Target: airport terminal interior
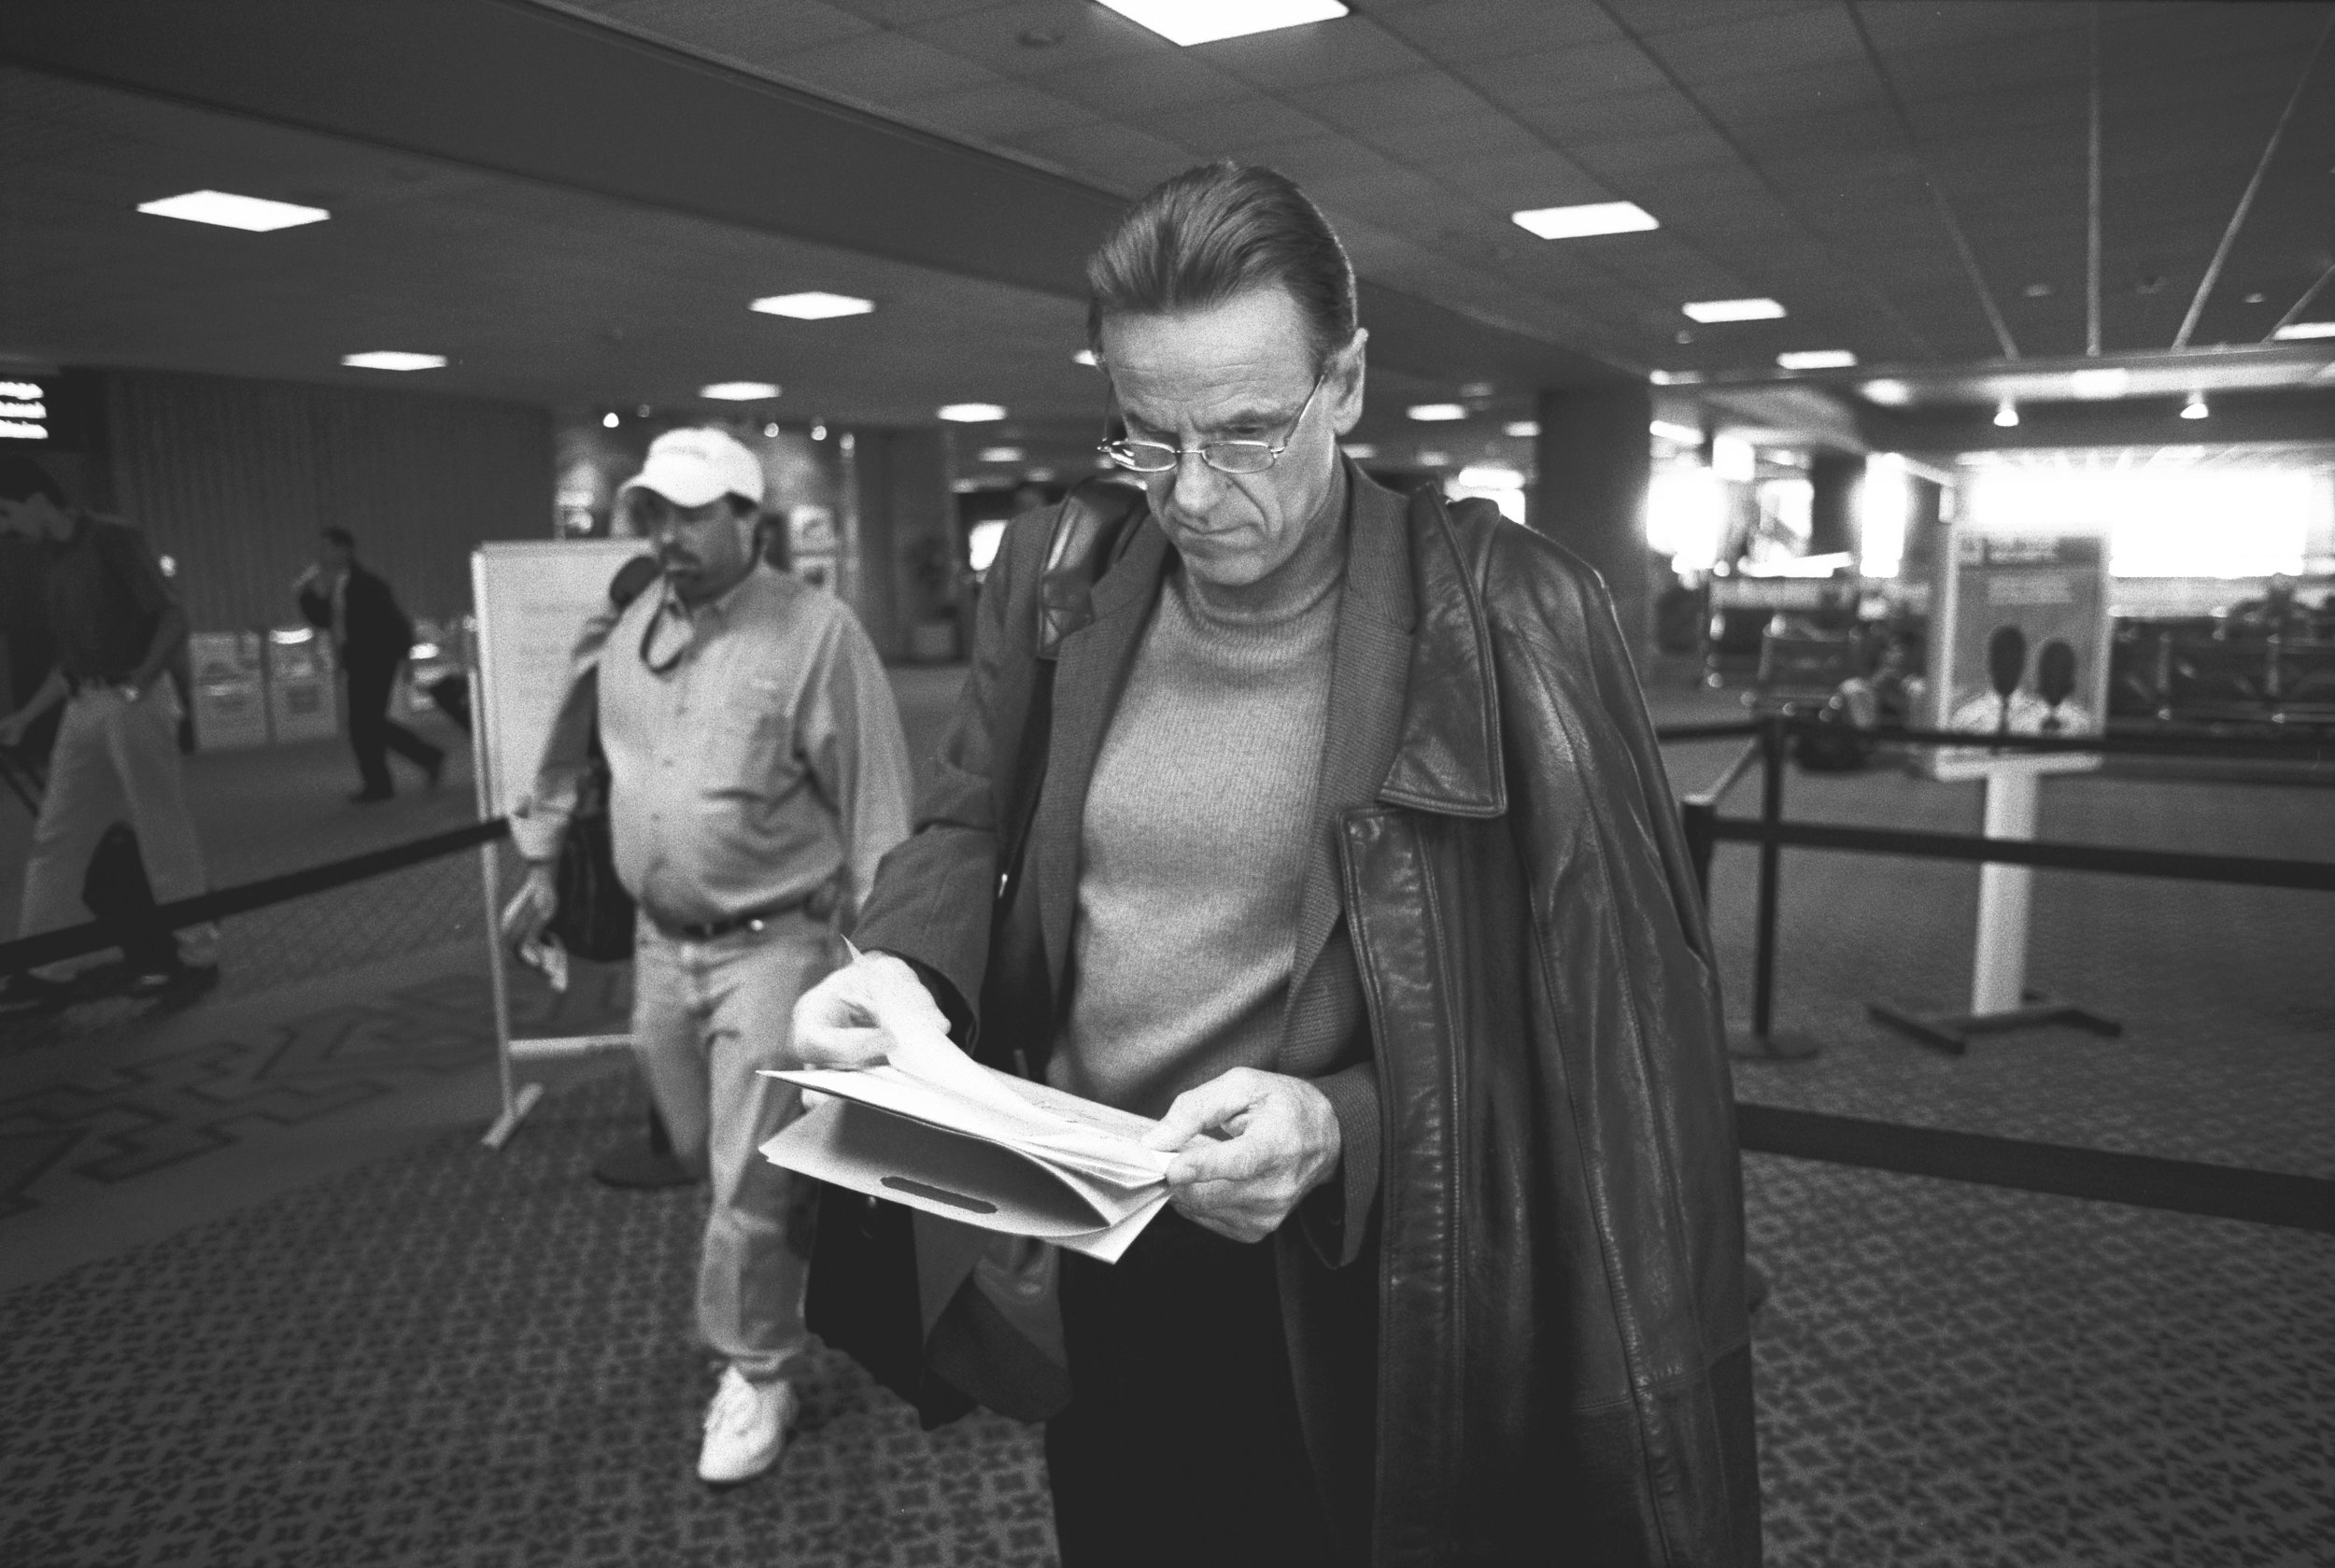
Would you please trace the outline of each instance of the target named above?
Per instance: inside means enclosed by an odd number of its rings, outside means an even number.
[[[1352,259],[1369,369],[1349,470],[1424,504],[1477,499],[1596,567],[1611,592],[1708,911],[1741,1147],[1763,1560],[1774,1568],[2331,1568],[2335,1541],[2335,4],[2143,0],[407,0],[396,5],[80,0],[0,19],[0,721],[86,636],[30,495],[130,526],[189,631],[164,690],[201,883],[100,841],[67,918],[32,918],[35,824],[74,783],[53,717],[0,734],[0,1564],[778,1564],[839,1568],[1060,1562],[1040,1426],[982,1408],[933,1429],[845,1353],[814,1342],[782,1460],[743,1486],[693,1473],[714,1373],[690,1305],[708,1194],[672,1165],[629,1040],[634,971],[620,956],[534,967],[494,934],[525,869],[503,827],[531,783],[572,638],[639,538],[623,490],[669,431],[720,429],[759,465],[762,560],[851,611],[882,657],[919,777],[955,726],[1008,519],[1124,484],[1082,266],[1129,200],[1212,160],[1277,169],[1316,203]],[[342,530],[412,626],[389,665],[388,784],[352,756],[381,743],[322,530]],[[207,889],[218,950],[189,958],[150,911]]]

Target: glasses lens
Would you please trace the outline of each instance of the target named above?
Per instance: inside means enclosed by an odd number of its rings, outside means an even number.
[[[1209,444],[1202,448],[1203,459],[1221,472],[1231,473],[1251,473],[1262,472],[1273,466],[1275,457],[1274,448],[1267,443],[1233,441]]]
[[[1174,448],[1159,444],[1123,441],[1108,444],[1103,448],[1104,453],[1124,467],[1136,472],[1148,473],[1165,472],[1177,466],[1178,455]]]

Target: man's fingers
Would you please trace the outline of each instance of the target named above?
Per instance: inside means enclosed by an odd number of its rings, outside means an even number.
[[[792,1042],[794,1053],[807,1067],[855,1068],[877,1066],[887,1059],[888,1036],[881,1028],[799,1021]]]
[[[1222,1127],[1252,1107],[1256,1098],[1246,1069],[1234,1069],[1178,1096],[1156,1127],[1142,1139],[1145,1147],[1165,1151],[1179,1150],[1205,1132]]]
[[[1203,1140],[1179,1153],[1166,1175],[1172,1187],[1183,1188],[1197,1184],[1246,1182],[1266,1175],[1277,1165],[1276,1151],[1265,1138],[1246,1136],[1224,1141]]]

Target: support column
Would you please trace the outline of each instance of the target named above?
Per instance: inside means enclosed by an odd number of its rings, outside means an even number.
[[[933,430],[861,430],[852,432],[853,524],[847,544],[856,554],[851,578],[853,605],[881,654],[888,660],[905,659],[915,653],[915,627],[955,619],[954,599],[955,535],[947,433]]]
[[[1811,498],[1809,554],[1815,555],[1857,551],[1860,543],[1854,510],[1865,462],[1861,456],[1818,450],[1812,455],[1810,464]]]
[[[1528,515],[1534,527],[1594,566],[1611,593],[1623,631],[1634,653],[1651,641],[1645,512],[1650,475],[1650,390],[1641,384],[1583,390],[1545,390],[1537,397],[1536,478]]]

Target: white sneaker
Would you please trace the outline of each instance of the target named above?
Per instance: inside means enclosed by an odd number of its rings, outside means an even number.
[[[790,1384],[781,1379],[765,1384],[751,1383],[734,1365],[728,1368],[705,1416],[705,1433],[698,1468],[700,1480],[716,1485],[736,1484],[770,1470],[783,1453],[787,1430],[798,1415],[800,1401]]]

